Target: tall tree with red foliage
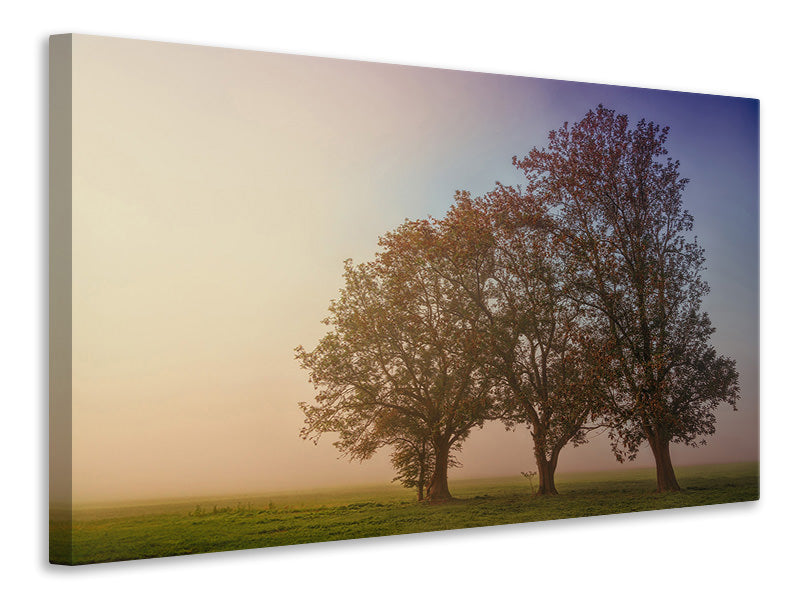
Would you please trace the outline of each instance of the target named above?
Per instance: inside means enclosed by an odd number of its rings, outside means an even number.
[[[710,287],[703,279],[704,251],[694,238],[689,238],[694,218],[684,209],[682,198],[688,180],[679,175],[679,163],[666,156],[669,129],[643,120],[632,126],[627,117],[601,105],[576,123],[551,132],[548,145],[513,161],[527,175],[527,195],[551,206],[560,256],[565,265],[564,275],[575,300],[585,307],[587,317],[607,341],[614,377],[608,381],[606,409],[613,436],[613,448],[619,460],[634,458],[642,444],[647,441],[655,459],[659,492],[679,490],[670,455],[671,443],[702,444],[715,430],[715,410],[721,402],[734,406],[739,395],[738,374],[733,359],[718,355],[710,340],[714,329],[701,304]]]

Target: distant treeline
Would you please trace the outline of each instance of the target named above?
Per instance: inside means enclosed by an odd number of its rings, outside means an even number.
[[[633,459],[645,441],[654,455],[659,491],[680,490],[669,455],[671,443],[698,445],[715,432],[715,409],[721,402],[734,406],[739,396],[738,374],[733,359],[717,355],[709,340],[714,330],[700,303],[710,289],[701,276],[705,253],[690,234],[694,220],[681,203],[687,180],[679,175],[679,164],[666,155],[667,128],[643,120],[632,126],[626,117],[600,105],[578,122],[550,132],[548,145],[512,162],[526,177],[526,187],[501,185],[480,198],[458,191],[446,217],[408,221],[381,238],[376,259],[362,264],[345,263],[344,285],[325,322],[331,329],[310,352],[299,346],[295,353],[317,391],[315,401],[301,404],[306,419],[301,435],[316,442],[323,433],[339,434],[334,446],[351,458],[366,460],[382,447],[390,447],[398,481],[417,490],[419,500],[444,501],[451,498],[446,475],[469,432],[490,420],[527,427],[532,437],[540,494],[557,494],[554,477],[560,451],[568,444],[585,444],[588,430],[607,431],[617,460]]]

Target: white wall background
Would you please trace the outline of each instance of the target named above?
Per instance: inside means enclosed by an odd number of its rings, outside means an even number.
[[[691,598],[790,597],[795,591],[799,505],[794,426],[800,423],[796,380],[798,192],[798,45],[791,5],[777,2],[545,2],[443,2],[408,0],[399,4],[370,1],[223,2],[143,0],[131,3],[75,0],[68,2],[9,2],[3,7],[0,131],[0,249],[3,292],[0,298],[0,396],[3,412],[1,435],[4,478],[0,516],[0,568],[4,598],[22,598],[301,597],[332,598],[521,597],[664,598],[677,595]],[[429,534],[74,568],[52,567],[46,563],[47,229],[47,35],[66,32],[108,35],[670,89],[761,98],[762,106],[762,500],[758,503]]]

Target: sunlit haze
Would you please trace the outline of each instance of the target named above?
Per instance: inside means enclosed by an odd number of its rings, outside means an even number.
[[[339,457],[330,434],[316,446],[298,435],[304,419],[297,402],[313,400],[314,391],[294,357],[295,346],[313,347],[326,330],[321,321],[340,287],[344,259],[368,260],[376,253],[378,237],[408,218],[444,215],[458,188],[482,194],[500,182],[521,183],[510,159],[545,143],[548,130],[578,119],[599,104],[671,127],[669,149],[690,182],[683,200],[695,219],[695,233],[706,250],[706,276],[712,290],[704,305],[717,329],[713,340],[718,351],[738,361],[742,398],[737,410],[719,407],[717,434],[701,448],[672,447],[675,465],[758,460],[758,103],[752,100],[88,36],[73,36],[73,494],[76,502],[130,501],[147,498],[241,493],[390,481],[394,475],[385,452],[362,464]],[[497,423],[471,434],[451,478],[515,475],[536,467],[526,429],[509,432]],[[566,447],[559,460],[559,472],[625,468],[614,460],[603,434],[580,448]],[[646,445],[633,466],[653,464]]]

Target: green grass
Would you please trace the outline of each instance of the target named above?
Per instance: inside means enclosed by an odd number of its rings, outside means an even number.
[[[51,519],[51,561],[63,564],[82,564],[369,537],[661,509],[757,500],[759,495],[758,463],[678,468],[677,473],[684,492],[657,494],[652,468],[575,475],[570,473],[557,478],[558,497],[532,498],[528,483],[522,476],[492,479],[451,481],[450,489],[459,501],[442,505],[417,504],[411,492],[391,485],[230,498],[206,498],[123,507],[96,506],[75,509],[71,528],[67,520]]]

